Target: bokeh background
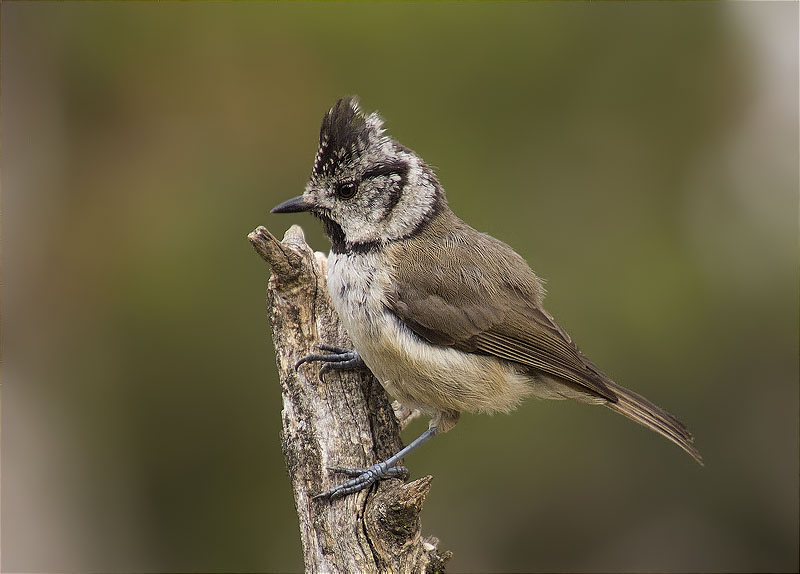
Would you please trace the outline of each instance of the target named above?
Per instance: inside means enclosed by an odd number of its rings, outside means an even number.
[[[602,408],[531,400],[511,416],[471,416],[408,459],[413,475],[435,474],[422,528],[455,553],[450,571],[640,571],[788,572],[798,570],[798,3],[354,3],[2,3],[2,237],[3,271],[2,532],[3,572],[282,572],[302,569],[297,525],[279,443],[280,396],[264,301],[268,271],[245,238],[260,223],[278,234],[300,222],[314,248],[328,250],[319,225],[309,215],[271,216],[268,208],[301,192],[312,165],[321,116],[342,94],[360,94],[364,108],[382,112],[391,133],[437,168],[453,209],[474,226],[512,244],[549,283],[547,306],[588,355],[618,380],[680,416],[691,427],[708,464],[703,469],[667,441]],[[407,430],[406,441],[424,428],[422,420]]]

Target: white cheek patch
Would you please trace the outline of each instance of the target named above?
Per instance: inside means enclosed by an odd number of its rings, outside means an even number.
[[[418,161],[410,159],[406,185],[397,204],[383,223],[381,232],[382,236],[392,238],[405,237],[426,218],[437,197],[437,187],[425,177],[424,171],[420,169]],[[399,182],[401,178],[396,174],[392,174],[392,182]]]

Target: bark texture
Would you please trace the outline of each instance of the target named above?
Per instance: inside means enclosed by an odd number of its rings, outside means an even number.
[[[282,445],[298,514],[306,573],[385,572],[441,572],[452,553],[438,551],[438,540],[432,537],[422,538],[420,531],[420,513],[432,479],[430,475],[406,484],[398,479],[385,480],[359,493],[332,500],[323,499],[313,500],[313,496],[343,481],[346,477],[326,470],[327,466],[365,467],[390,456],[402,447],[398,424],[382,387],[369,372],[331,371],[320,381],[318,363],[304,364],[296,372],[295,363],[321,343],[350,348],[351,344],[329,300],[326,282],[326,256],[309,249],[300,226],[291,226],[281,242],[262,226],[247,236],[257,252],[271,266],[267,302],[282,392]]]

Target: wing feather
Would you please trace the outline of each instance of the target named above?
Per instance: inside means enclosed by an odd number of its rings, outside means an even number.
[[[390,256],[394,262],[391,288],[386,294],[389,309],[418,335],[433,344],[452,347],[465,351],[490,355],[563,379],[612,402],[617,402],[617,396],[607,383],[608,378],[583,356],[565,332],[541,306],[542,288],[540,282],[523,259],[505,244],[487,235],[476,232],[454,217],[448,230],[439,230],[391,247]],[[447,254],[447,260],[442,262],[442,254]]]

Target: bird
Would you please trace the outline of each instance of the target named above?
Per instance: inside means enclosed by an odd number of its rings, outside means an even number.
[[[331,499],[358,492],[383,479],[408,474],[400,459],[434,436],[454,428],[462,412],[479,413],[509,412],[525,398],[564,399],[604,406],[655,431],[677,445],[702,465],[703,460],[686,425],[642,396],[616,383],[584,355],[543,306],[544,287],[525,260],[506,243],[476,230],[454,214],[434,170],[420,156],[388,135],[381,115],[362,111],[356,95],[339,99],[324,116],[312,172],[303,193],[272,208],[271,213],[309,212],[319,219],[331,244],[327,275],[328,292],[333,305],[354,345],[352,350],[320,343],[318,352],[303,356],[295,367],[321,361],[320,374],[336,369],[369,369],[392,397],[401,425],[422,413],[430,417],[428,429],[394,455],[365,468],[328,467],[349,479],[315,496]]]

